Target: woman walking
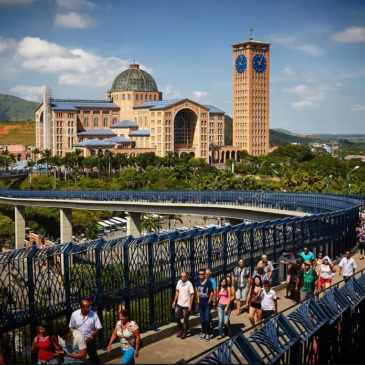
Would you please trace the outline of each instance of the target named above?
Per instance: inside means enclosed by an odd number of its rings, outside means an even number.
[[[320,266],[323,262],[324,253],[321,251],[319,251],[317,255],[316,265],[314,270],[318,272],[318,270]]]
[[[250,289],[247,299],[246,304],[246,308],[249,309],[249,319],[252,326],[255,326],[255,315],[257,312],[257,321],[258,323],[262,322],[261,296],[261,294],[263,291],[263,285],[262,280],[260,276],[255,276],[253,280],[253,284]],[[261,324],[257,327],[253,328],[252,333],[254,333],[257,329],[261,328]]]
[[[321,289],[324,290],[330,287],[332,282],[332,277],[335,275],[336,271],[332,262],[331,261],[327,255],[325,258],[324,256],[323,262],[319,267],[317,274],[318,276]]]
[[[58,364],[58,356],[54,354],[57,352],[62,352],[62,348],[59,344],[56,336],[51,334],[49,324],[45,321],[40,321],[38,328],[39,334],[35,337],[33,343],[31,347],[31,353],[38,353],[38,364]]]
[[[138,326],[133,320],[132,322],[130,314],[127,309],[123,309],[119,314],[119,320],[116,325],[113,335],[112,335],[107,349],[109,353],[112,345],[117,336],[119,338],[121,346],[121,350],[123,357],[122,364],[135,364],[135,360],[139,355],[139,350],[141,346],[140,331]]]
[[[227,283],[227,278],[223,277],[220,281],[218,292],[219,299],[218,304],[218,309],[219,331],[219,335],[218,340],[221,340],[225,336],[224,329],[230,334],[230,330],[229,319],[231,311],[231,291],[230,287]]]

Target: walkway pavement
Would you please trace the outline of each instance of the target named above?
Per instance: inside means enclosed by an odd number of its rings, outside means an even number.
[[[136,361],[137,364],[171,364],[175,363],[181,359],[187,360],[195,356],[204,351],[209,349],[222,342],[217,340],[218,334],[218,327],[213,328],[213,333],[214,337],[209,342],[199,341],[200,325],[192,329],[192,335],[184,340],[178,339],[175,335],[154,343],[145,347],[140,351],[140,355]],[[243,330],[250,328],[250,323],[246,312],[236,317],[233,312],[231,316],[232,333],[236,334]],[[281,311],[292,306],[294,303],[289,299],[283,298],[286,293],[286,288],[277,292],[278,300],[278,310]],[[353,256],[357,264],[357,271],[365,268],[365,260],[359,260],[359,253]],[[342,280],[341,279],[338,274],[339,268],[336,264],[337,273],[333,279],[333,283],[335,283]],[[122,356],[109,362],[111,364],[121,364]],[[246,335],[249,336],[250,332],[246,332]],[[292,311],[289,311],[284,314],[288,314]]]

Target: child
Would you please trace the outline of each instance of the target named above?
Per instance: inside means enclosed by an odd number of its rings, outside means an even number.
[[[264,320],[270,318],[273,314],[277,314],[277,299],[275,291],[271,289],[271,286],[270,281],[266,280],[263,284],[264,289],[261,289],[261,303],[262,315]]]

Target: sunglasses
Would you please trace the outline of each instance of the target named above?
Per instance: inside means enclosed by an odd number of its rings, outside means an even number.
[[[206,274],[203,274],[199,273],[199,276],[204,276]]]

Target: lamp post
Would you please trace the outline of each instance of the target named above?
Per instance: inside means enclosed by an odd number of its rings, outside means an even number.
[[[332,175],[329,175],[331,176],[325,178],[326,184],[326,193],[330,192],[329,191],[329,185],[330,183],[328,182],[332,180]]]
[[[356,170],[359,169],[360,166],[357,166],[353,168],[347,175],[347,198],[349,198],[349,189],[350,185],[349,182],[350,174]]]

